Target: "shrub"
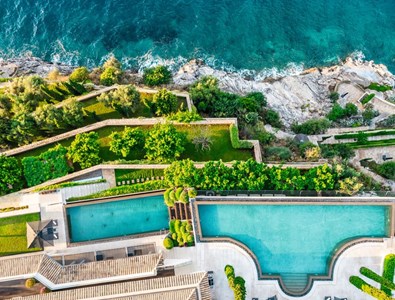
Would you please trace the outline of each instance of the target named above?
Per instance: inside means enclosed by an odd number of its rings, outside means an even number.
[[[152,109],[156,116],[165,116],[170,114],[176,111],[178,106],[177,99],[176,95],[166,89],[162,89],[155,94],[154,94],[152,102]]]
[[[144,84],[151,86],[161,85],[162,84],[166,84],[170,82],[172,76],[170,71],[167,67],[159,65],[159,66],[151,68],[148,68],[144,70],[143,78]]]
[[[370,279],[376,282],[381,284],[381,285],[386,287],[386,288],[391,290],[395,290],[395,285],[391,279],[391,281],[379,275],[368,268],[364,267],[361,267],[360,269],[360,273]],[[390,296],[391,296],[391,294],[387,294]]]
[[[391,128],[395,127],[395,115],[392,115],[387,118],[381,121],[376,124],[378,127]]]
[[[19,162],[15,157],[8,157],[0,154],[0,195],[2,195],[19,190],[23,187],[24,181],[22,176],[23,172]]]
[[[233,266],[227,265],[225,267],[225,273],[227,277],[230,288],[233,290],[234,294],[234,299],[237,300],[244,300],[246,295],[245,280],[241,277],[239,276],[235,277]]]
[[[335,103],[330,112],[328,113],[327,118],[332,121],[336,121],[344,117],[345,116],[345,112],[344,110],[339,104]]]
[[[383,278],[391,282],[393,282],[394,278],[395,264],[395,254],[389,254],[385,256],[383,266]],[[386,287],[382,285],[381,288],[387,295],[390,295],[391,291],[391,290]]]
[[[195,188],[191,188],[188,190],[188,194],[189,198],[196,198],[197,194],[197,192]]]
[[[321,152],[320,148],[317,146],[315,147],[311,147],[306,149],[304,153],[305,157],[310,160],[316,160],[320,158]]]
[[[59,75],[60,75],[59,70],[58,68],[55,68],[53,69],[49,72],[47,76],[49,80],[53,80],[54,81],[58,79]]]
[[[116,83],[118,83],[121,75],[121,71],[113,67],[107,67],[100,76],[100,82],[101,84],[106,86],[110,86]]]
[[[305,122],[301,124],[295,124],[297,123],[292,124],[291,128],[296,134],[300,133],[310,135],[320,134],[325,133],[325,132],[330,126],[330,121],[324,118],[320,119],[312,119]]]
[[[30,278],[26,280],[25,283],[25,287],[28,288],[34,288],[32,287],[36,284],[36,280],[34,278]]]
[[[391,180],[395,180],[395,162],[393,161],[389,161],[391,162],[386,162],[382,164],[378,167],[378,173],[382,176]]]
[[[143,131],[139,128],[124,127],[126,128],[121,132],[112,132],[110,136],[111,141],[110,142],[110,150],[117,155],[122,155],[122,157],[127,157],[134,149],[142,147],[144,144],[144,139],[145,137]]]
[[[226,265],[224,269],[225,273],[225,275],[228,277],[226,278],[230,277],[234,277],[235,273],[234,275],[234,270],[233,266],[229,265]]]
[[[362,291],[372,296],[377,299],[382,300],[391,300],[392,298],[382,291],[370,285],[364,281],[364,280],[357,276],[351,276],[349,279],[350,283]]]
[[[253,146],[251,142],[239,140],[239,135],[238,128],[233,124],[231,124],[229,128],[230,132],[230,136],[232,147],[236,149],[249,149],[253,148]]]
[[[163,242],[164,247],[169,250],[173,248],[174,246],[173,240],[171,238],[167,237],[166,237]]]
[[[339,93],[335,92],[331,92],[333,93],[330,93],[329,97],[332,102],[336,102],[339,98]]]
[[[191,111],[178,111],[177,113],[168,115],[167,119],[170,120],[179,122],[188,123],[195,121],[198,121],[203,119],[194,109],[191,113]]]
[[[374,90],[380,92],[385,92],[393,89],[392,88],[392,87],[388,85],[381,85],[377,83],[374,83],[374,82],[370,84],[367,88],[367,89]]]
[[[366,95],[360,100],[361,104],[365,105],[366,104],[372,100],[375,96],[375,94],[369,94],[367,95]]]
[[[290,149],[286,147],[268,147],[266,151],[266,155],[269,159],[285,161],[290,159],[292,157],[292,153]]]
[[[89,72],[87,68],[85,67],[80,67],[78,68],[77,68],[70,74],[69,79],[70,81],[79,82],[85,82],[89,77]]]
[[[280,116],[277,112],[271,109],[267,109],[263,114],[262,118],[263,118],[264,123],[270,124],[272,126],[277,128],[281,128],[283,125],[281,121]]]

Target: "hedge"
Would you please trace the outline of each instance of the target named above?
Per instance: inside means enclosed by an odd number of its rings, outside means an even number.
[[[230,288],[233,290],[234,294],[234,299],[237,300],[245,300],[246,292],[245,284],[245,280],[241,277],[239,276],[235,277],[234,268],[230,265],[226,265],[224,269],[224,271],[227,277]]]
[[[375,96],[375,94],[369,94],[367,95],[366,95],[360,100],[361,104],[365,105],[366,104],[372,100]]]
[[[95,180],[86,182],[68,182],[50,185],[34,189],[33,193],[34,192],[37,192],[49,190],[53,190],[61,188],[78,186],[82,185],[86,185],[100,183],[106,182],[106,180],[104,179],[97,179],[99,180]]]
[[[385,292],[374,287],[365,282],[364,280],[357,276],[352,276],[349,278],[349,282],[362,291],[372,296],[377,299],[382,300],[392,300],[392,298],[388,296]]]
[[[244,141],[239,139],[239,135],[238,128],[233,124],[231,124],[229,128],[230,134],[231,143],[233,148],[238,149],[249,149],[253,148],[253,144],[252,143],[248,141]]]
[[[372,90],[374,90],[380,92],[385,92],[393,89],[392,88],[392,87],[388,85],[381,85],[377,83],[373,83],[375,82],[371,83],[368,87],[365,88]]]
[[[380,130],[382,131],[368,132],[370,131],[364,132],[362,133],[364,133],[368,136],[366,137],[377,136],[382,136],[391,135],[395,135],[395,130]],[[334,138],[338,140],[341,139],[347,139],[358,138],[360,132],[358,133],[354,133],[335,135]]]
[[[121,195],[140,192],[148,191],[159,190],[163,189],[167,187],[164,182],[165,181],[159,180],[153,180],[155,181],[150,181],[138,184],[120,186],[116,187],[90,195],[78,197],[74,197],[67,199],[68,202],[80,200],[84,200],[91,199],[106,197]]]
[[[376,282],[381,284],[381,288],[384,292],[383,288],[384,286],[385,290],[386,294],[390,296],[391,294],[391,290],[395,290],[395,284],[391,281],[379,275],[368,268],[364,267],[361,267],[360,269],[360,273],[370,279],[371,279]],[[387,290],[389,290],[389,293],[387,293]]]
[[[0,213],[2,213],[18,210],[26,209],[30,206],[26,205],[25,206],[13,207],[0,208]]]
[[[382,277],[391,282],[393,282],[394,277],[395,265],[395,254],[389,254],[384,258],[383,271],[383,275]],[[381,290],[385,292],[388,296],[391,292],[392,291],[385,286],[381,285]]]

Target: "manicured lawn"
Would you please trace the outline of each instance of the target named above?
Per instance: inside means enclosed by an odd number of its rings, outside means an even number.
[[[200,162],[221,159],[225,162],[236,160],[246,160],[252,157],[252,150],[246,150],[234,149],[231,144],[229,130],[229,126],[225,125],[179,125],[181,126],[176,126],[177,130],[186,134],[188,140],[186,145],[184,153],[181,157],[181,159],[189,158],[194,161]],[[113,131],[122,131],[125,126],[109,126],[95,131],[99,134],[99,143],[101,147],[100,152],[100,157],[105,161],[112,161],[120,159],[124,159],[129,161],[134,160],[140,160],[144,159],[145,152],[143,148],[136,149],[131,154],[124,158],[119,157],[109,150],[110,136]],[[212,142],[210,149],[205,151],[198,150],[193,143],[193,137],[203,134],[208,137]],[[38,155],[43,152],[55,146],[58,143],[49,145],[15,156],[20,159],[26,156]],[[74,138],[70,138],[59,142],[63,146],[68,147]],[[142,129],[147,131],[150,130],[151,126],[143,126]]]
[[[0,256],[23,253],[28,252],[32,252],[42,250],[38,248],[27,249],[26,226],[26,222],[36,221],[40,220],[40,213],[33,213],[35,214],[30,214],[11,217],[4,218],[0,218]]]

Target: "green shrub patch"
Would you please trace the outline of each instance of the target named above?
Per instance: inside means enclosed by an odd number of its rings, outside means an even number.
[[[227,277],[230,288],[233,290],[234,294],[234,299],[237,300],[245,300],[246,295],[245,280],[241,277],[239,276],[235,277],[234,267],[230,265],[226,265],[224,271]]]
[[[185,246],[193,246],[194,244],[193,227],[189,221],[171,220],[169,223],[169,235],[165,238],[163,243],[165,248],[170,249],[176,246],[182,247]]]

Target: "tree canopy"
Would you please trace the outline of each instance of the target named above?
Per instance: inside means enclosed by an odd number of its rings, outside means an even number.
[[[13,157],[8,157],[0,154],[0,195],[3,195],[12,192],[20,190],[23,186],[22,169],[17,159]]]
[[[177,99],[176,95],[166,89],[162,89],[155,94],[154,94],[152,102],[152,109],[156,116],[165,116],[170,114],[176,111],[177,109]]]
[[[172,76],[170,71],[167,67],[159,65],[160,66],[158,66],[151,68],[144,69],[143,80],[146,85],[153,86],[164,84],[166,84],[170,82]]]
[[[68,149],[68,157],[74,162],[78,163],[81,167],[83,169],[93,166],[100,163],[101,159],[99,155],[100,150],[100,146],[98,141],[99,135],[95,132],[89,132],[87,133],[83,133],[77,134],[74,140]]]
[[[102,102],[105,106],[110,107],[114,109],[124,116],[129,117],[135,112],[138,104],[140,100],[140,94],[133,85],[127,85],[125,86],[121,86],[114,90],[107,93],[104,93],[97,98],[99,102]]]
[[[111,151],[118,155],[122,155],[122,157],[126,157],[130,154],[132,150],[138,147],[142,147],[144,144],[144,135],[143,131],[139,128],[124,127],[126,128],[121,132],[113,132],[110,136],[111,141],[110,144],[110,151]]]
[[[165,124],[159,124],[155,125],[153,129],[148,132],[145,143],[146,156],[148,160],[156,161],[161,162],[167,162],[172,161],[180,157],[184,150],[185,150],[184,146],[186,142],[186,136],[183,134],[177,131],[174,125],[167,123]]]

